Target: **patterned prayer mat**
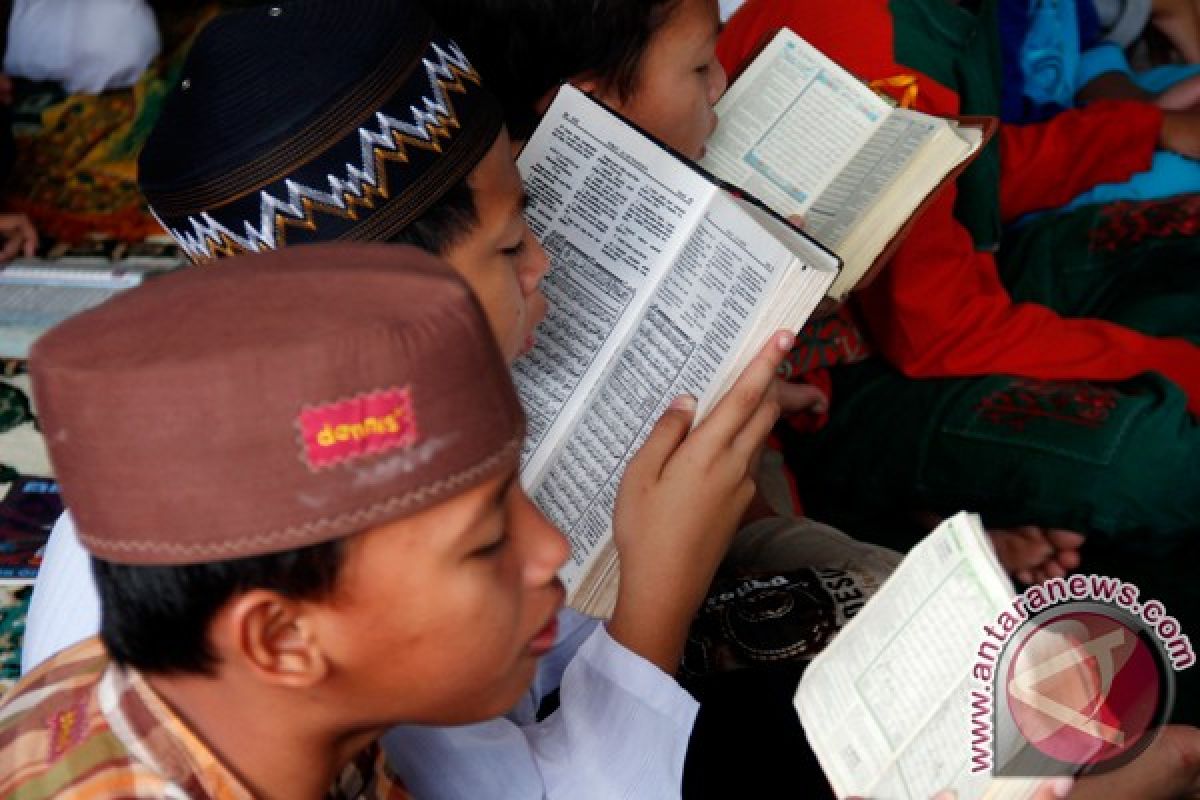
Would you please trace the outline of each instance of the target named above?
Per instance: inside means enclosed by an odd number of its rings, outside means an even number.
[[[94,232],[106,233],[120,240],[137,241],[162,231],[148,211],[136,184],[136,157],[157,118],[167,91],[180,68],[193,36],[219,9],[211,3],[161,21],[165,50],[134,87],[100,94],[65,96],[52,85],[19,83],[14,111],[16,166],[0,202],[7,209],[27,212],[44,237],[75,242]]]

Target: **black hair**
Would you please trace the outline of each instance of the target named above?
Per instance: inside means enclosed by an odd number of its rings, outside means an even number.
[[[470,232],[479,222],[478,211],[472,190],[468,183],[469,173],[451,187],[415,220],[386,240],[391,243],[413,245],[436,255],[441,255],[460,238]]]
[[[217,612],[235,596],[254,589],[270,589],[290,598],[319,600],[329,596],[334,588],[344,560],[344,540],[335,540],[276,554],[184,566],[132,566],[92,558],[92,567],[101,601],[100,637],[114,663],[130,666],[145,672],[162,674],[181,673],[213,674],[218,661],[209,637],[209,629]]]
[[[489,91],[500,99],[510,133],[517,139],[527,139],[539,120],[535,105],[548,91],[577,76],[589,76],[615,91],[623,101],[632,95],[643,55],[655,33],[666,22],[682,0],[423,0],[426,9],[444,31],[455,39],[479,71]]]

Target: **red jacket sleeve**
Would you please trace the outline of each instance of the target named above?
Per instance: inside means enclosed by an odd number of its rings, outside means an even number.
[[[905,374],[915,377],[945,377],[1004,373],[1042,379],[1122,380],[1146,371],[1160,371],[1188,392],[1191,410],[1200,412],[1200,349],[1186,340],[1150,337],[1102,320],[1062,318],[1047,307],[1029,303],[1014,303],[999,279],[993,255],[974,250],[968,233],[953,217],[954,190],[945,192],[918,221],[892,261],[871,286],[859,293],[860,307],[876,346]]]
[[[1160,371],[1187,391],[1192,412],[1200,412],[1200,349],[1185,340],[1153,338],[1099,319],[1064,319],[1044,305],[1014,303],[999,278],[993,255],[976,251],[969,234],[953,215],[955,187],[947,187],[914,225],[895,256],[870,287],[857,293],[863,318],[875,345],[899,370],[913,377],[949,377],[1003,373],[1041,379],[1082,380],[1122,380],[1146,371]],[[1003,180],[1007,210],[1042,207],[1051,187],[1083,180],[1119,179],[1147,164],[1152,147],[1149,130],[1160,123],[1156,111],[1114,102],[1067,115],[1066,122],[1004,134],[1003,167],[1014,172]],[[718,44],[718,55],[733,75],[774,31],[785,24],[862,79],[871,80],[915,71],[894,63],[889,0],[807,4],[774,0],[749,0],[729,22]],[[958,114],[957,94],[919,72],[918,109],[941,116]],[[1090,130],[1102,118],[1107,128],[1131,126],[1130,133]],[[1068,180],[1053,170],[1073,170],[1076,157],[1082,162],[1079,175]],[[1127,156],[1118,153],[1129,142],[1136,152]],[[1107,158],[1114,162],[1112,173],[1101,163]],[[1077,183],[1063,188],[1076,195]],[[1103,143],[1092,148],[1092,135]]]
[[[1151,104],[1135,101],[1106,101],[1061,113],[1046,122],[1022,126],[1003,125],[999,134],[1003,169],[1000,196],[1002,217],[1008,221],[1028,212],[1058,207],[1097,184],[1126,181],[1134,174],[1149,168],[1158,140],[1162,122],[1162,111]]]

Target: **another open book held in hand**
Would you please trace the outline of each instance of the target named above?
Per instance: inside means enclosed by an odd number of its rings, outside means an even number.
[[[958,797],[1018,800],[1031,796],[1042,780],[1030,778],[998,778],[980,768],[977,746],[990,750],[992,743],[973,741],[973,691],[979,691],[973,674],[987,627],[1013,608],[1014,588],[996,558],[977,516],[961,513],[948,519],[911,550],[874,596],[807,668],[795,697],[795,705],[812,748],[838,797],[857,796],[880,800],[926,800],[942,789],[956,789]],[[1015,737],[994,725],[990,712],[984,717],[992,735],[1011,745]]]
[[[719,398],[776,329],[800,329],[837,274],[838,259],[799,231],[749,201],[730,194],[709,177],[579,91],[565,85],[517,161],[529,198],[527,220],[552,260],[543,287],[550,308],[532,350],[514,364],[514,378],[530,421],[520,478],[537,505],[570,539],[573,553],[562,574],[572,606],[600,616],[611,612],[616,590],[616,566],[610,527],[617,488],[625,467],[675,395],[690,393],[698,398],[700,416]]]
[[[988,117],[947,120],[893,106],[793,32],[783,28],[734,83],[715,107],[721,121],[701,163],[707,170],[755,195],[781,215],[804,214],[806,231],[840,255],[845,266],[829,293],[839,301],[892,253],[923,206],[972,159],[995,129],[996,121]]]

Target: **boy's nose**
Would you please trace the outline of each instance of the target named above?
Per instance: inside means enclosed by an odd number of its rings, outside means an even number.
[[[722,95],[727,87],[727,76],[725,71],[719,60],[714,60],[714,67],[710,70],[711,80],[708,99],[710,106],[715,105]]]
[[[527,260],[521,271],[521,287],[526,296],[531,295],[538,290],[541,281],[549,269],[550,261],[548,256],[537,239],[531,232],[527,232],[529,239]]]
[[[557,579],[558,573],[571,553],[571,547],[565,536],[547,519],[524,491],[517,486],[516,497],[512,498],[511,529],[520,545],[524,583],[530,587],[541,587]]]

